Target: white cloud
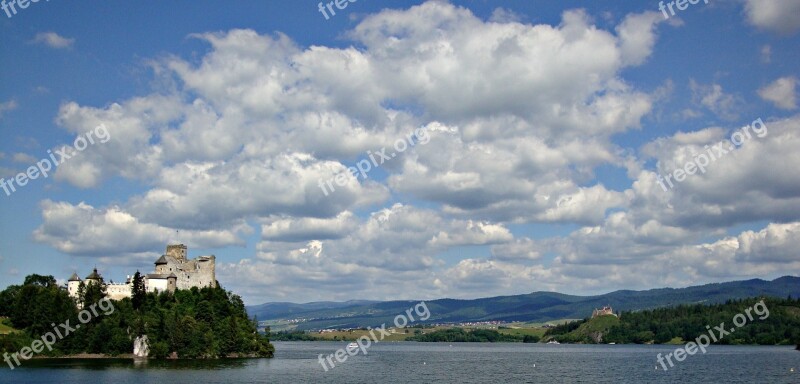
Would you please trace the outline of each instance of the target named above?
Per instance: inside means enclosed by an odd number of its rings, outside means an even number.
[[[444,212],[471,217],[475,215],[492,220],[545,221],[575,220],[581,222],[593,222],[602,218],[605,210],[625,204],[625,200],[616,193],[598,185],[590,188],[581,188],[576,184],[584,175],[575,169],[590,169],[599,164],[621,161],[604,140],[567,140],[551,147],[540,138],[517,133],[513,139],[500,137],[484,142],[465,141],[465,137],[486,135],[481,130],[495,134],[505,131],[510,135],[514,131],[525,132],[529,123],[516,119],[493,119],[477,121],[463,128],[447,129],[441,126],[437,129],[428,129],[431,140],[427,145],[416,149],[414,156],[408,156],[403,164],[403,172],[390,176],[388,185],[398,191],[411,193],[421,198],[444,203]],[[573,201],[571,205],[558,205],[567,198]],[[580,195],[592,193],[591,199]]]
[[[653,26],[657,19],[650,14],[628,16],[618,29],[620,37],[592,26],[583,11],[566,11],[559,27],[482,21],[467,10],[446,3],[428,2],[405,11],[386,11],[367,17],[348,36],[365,45],[365,50],[313,47],[303,50],[283,35],[263,36],[247,29],[194,36],[210,43],[213,49],[196,65],[172,56],[157,64],[160,73],[176,74],[197,97],[184,103],[178,95],[154,95],[128,100],[100,109],[64,103],[57,122],[75,135],[104,123],[113,140],[92,148],[59,168],[55,179],[88,189],[115,175],[154,184],[152,189],[130,201],[128,211],[147,222],[157,222],[168,226],[206,228],[221,221],[272,215],[331,217],[353,208],[385,201],[390,188],[441,201],[452,211],[479,212],[480,220],[578,220],[597,223],[605,210],[625,203],[617,194],[600,187],[578,188],[596,165],[620,161],[608,136],[639,127],[641,118],[651,110],[650,96],[632,89],[616,75],[625,66],[642,62],[650,53],[655,38]],[[332,196],[324,197],[316,184],[332,178],[367,151],[390,145],[422,125],[452,128],[451,133],[435,132],[438,142],[415,148],[384,167],[391,174],[387,184],[351,179]],[[575,195],[594,192],[594,207],[571,207],[571,214],[555,206],[559,197]],[[387,104],[418,104],[424,115],[383,107]],[[435,164],[441,156],[459,156],[464,164]],[[516,169],[492,166],[498,157],[517,163]],[[462,191],[450,194],[433,191],[442,185]],[[462,92],[466,89],[484,88],[483,92]],[[512,192],[496,192],[501,184]],[[534,196],[552,195],[548,202]]]
[[[60,49],[69,48],[74,44],[75,40],[74,38],[66,38],[61,36],[54,32],[41,32],[37,33],[33,41],[35,43],[44,44],[52,48]]]
[[[800,28],[800,20],[797,16],[800,12],[800,2],[793,0],[745,0],[745,13],[749,23],[761,29],[776,33],[785,35],[792,34]]]
[[[447,232],[441,231],[432,238],[430,242],[432,245],[444,247],[466,245],[479,245],[499,243],[509,241],[514,238],[509,231],[501,225],[479,222],[474,222],[470,220],[467,222],[465,230],[459,233],[453,234]]]
[[[750,127],[751,137],[733,152],[729,149],[732,145],[729,141],[721,147],[726,154],[712,148],[722,140],[729,140],[734,131],[743,132],[743,127],[732,127],[728,129],[713,127],[689,134],[679,133],[671,137],[656,139],[642,149],[643,161],[653,158],[656,162],[656,172],[642,171],[633,185],[634,197],[630,205],[637,208],[635,214],[650,218],[656,218],[659,222],[679,227],[724,229],[732,225],[761,221],[785,222],[796,219],[800,213],[800,181],[786,176],[794,173],[795,164],[800,163],[800,157],[795,149],[800,143],[800,115],[788,119],[765,121],[766,131],[761,131],[761,137]],[[699,172],[689,176],[666,192],[658,185],[655,172],[666,175],[694,160],[696,155],[710,152],[717,158],[706,167],[706,173]]]
[[[177,235],[174,229],[150,223],[144,223],[121,208],[116,206],[99,209],[82,202],[76,205],[46,200],[41,203],[44,224],[34,231],[34,240],[47,244],[64,253],[82,256],[116,256],[126,254],[138,254],[151,252],[160,249],[165,244],[176,240],[176,236],[180,236],[179,240],[193,247],[211,248],[245,244],[240,236],[253,231],[243,222],[232,225],[230,229],[183,231]]]
[[[282,214],[297,216],[322,217],[335,215],[349,207],[380,202],[386,198],[385,187],[372,183],[359,184],[350,173],[346,184],[327,197],[318,185],[318,181],[332,179],[338,172],[348,172],[337,163],[319,161],[309,154],[294,153],[259,159],[241,155],[226,161],[197,164],[185,163],[164,169],[158,179],[156,188],[150,190],[143,196],[132,199],[130,203],[131,212],[147,221],[185,228],[208,228],[244,218]]]
[[[5,102],[0,103],[0,119],[2,119],[4,115],[4,114],[17,108],[18,108],[18,103],[14,100],[10,100]]]
[[[36,162],[37,160],[35,157],[24,153],[15,153],[12,158],[14,162],[19,163],[25,164],[29,164],[33,165],[32,163]]]
[[[499,7],[494,9],[491,16],[489,20],[493,22],[501,23],[522,22],[524,16],[520,15],[509,9]]]
[[[656,40],[655,29],[658,23],[663,22],[664,19],[659,12],[646,12],[641,14],[632,14],[627,16],[622,23],[617,28],[617,32],[620,37],[622,55],[622,59],[624,63],[632,65],[639,65],[643,63],[646,58],[650,56]]]
[[[692,92],[692,96],[693,102],[700,103],[722,119],[729,120],[736,120],[739,116],[738,112],[744,103],[739,96],[725,93],[721,85],[717,84],[705,85],[697,83],[693,78],[690,82],[690,88]]]
[[[542,257],[541,248],[536,242],[528,238],[524,238],[522,239],[516,239],[512,242],[507,242],[503,244],[492,246],[491,250],[492,258],[497,260],[513,262],[518,261],[528,261],[537,260]]]
[[[798,262],[797,251],[800,247],[800,223],[794,222],[795,223],[777,224],[770,224],[765,228],[757,232],[753,231],[746,231],[739,235],[737,239],[739,245],[736,256],[738,260],[749,262],[780,263],[785,263],[789,264]]]
[[[357,222],[352,212],[345,211],[333,218],[326,219],[314,218],[293,218],[289,217],[273,218],[268,218],[262,226],[262,238],[266,240],[273,241],[295,242],[313,240],[324,240],[341,238],[346,236],[356,229]]]
[[[791,76],[780,78],[758,90],[758,95],[764,100],[772,102],[776,107],[788,110],[792,110],[797,108],[797,91],[796,93],[797,78]]]
[[[211,47],[200,57],[167,56],[152,63],[156,73],[175,87],[96,108],[67,101],[60,108],[55,122],[73,136],[105,124],[112,140],[89,148],[59,167],[55,179],[83,188],[98,188],[119,177],[142,188],[127,200],[96,207],[90,202],[42,202],[43,223],[34,233],[35,240],[68,254],[123,264],[127,259],[146,260],[177,235],[194,248],[240,246],[256,229],[261,236],[254,250],[242,250],[240,262],[218,262],[219,281],[254,303],[269,300],[295,301],[485,296],[553,289],[577,293],[622,287],[678,286],[752,273],[771,274],[795,265],[787,261],[800,205],[796,172],[800,117],[768,121],[769,136],[749,140],[743,147],[666,193],[656,184],[655,173],[671,171],[739,127],[708,127],[658,138],[637,150],[616,145],[614,139],[640,129],[656,102],[669,97],[670,83],[648,94],[627,83],[620,73],[648,61],[658,37],[658,17],[651,12],[626,16],[612,31],[596,26],[584,11],[566,11],[557,25],[519,23],[516,16],[498,10],[489,22],[458,6],[434,0],[406,10],[385,10],[367,17],[346,34],[354,47],[299,46],[285,35],[239,30],[193,35]],[[350,176],[327,197],[318,185],[386,146],[424,126],[432,139],[387,162],[364,181]],[[720,85],[690,82],[696,103],[729,120],[741,113],[741,98],[724,92]],[[597,181],[598,168],[621,168],[634,183],[623,189]],[[541,223],[560,223],[572,233],[562,237],[538,233]],[[762,230],[727,236],[729,226],[773,223]],[[685,117],[700,118],[699,111],[687,110]]]

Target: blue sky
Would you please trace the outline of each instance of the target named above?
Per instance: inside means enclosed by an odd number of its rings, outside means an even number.
[[[168,241],[188,242],[191,256],[214,253],[218,258],[218,280],[253,304],[270,301],[476,297],[547,290],[581,294],[798,274],[800,229],[798,77],[800,6],[789,0],[700,2],[665,19],[656,2],[504,1],[356,1],[326,20],[313,1],[69,2],[35,2],[10,17],[1,12],[0,177],[10,179],[102,124],[111,140],[94,143],[58,167],[49,177],[33,180],[9,196],[0,190],[0,286],[18,283],[29,273],[51,274],[63,280],[76,271],[83,276],[96,264],[106,278],[118,281],[137,269],[148,272]],[[753,136],[738,149],[665,192],[656,181],[759,117],[769,129],[763,137]],[[430,137],[362,178],[352,178],[327,197],[316,186],[421,127]]]

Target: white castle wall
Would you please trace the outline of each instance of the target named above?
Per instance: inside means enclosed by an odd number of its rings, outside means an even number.
[[[108,284],[106,287],[106,292],[109,298],[113,300],[121,300],[127,297],[131,297],[132,291],[132,284]]]
[[[177,289],[190,289],[194,287],[216,287],[215,264],[215,255],[201,256],[192,260],[187,259],[187,246],[181,245],[168,245],[164,257],[167,263],[156,265],[155,272],[161,278],[150,278],[143,274],[146,292],[157,292],[173,291]],[[112,300],[118,300],[132,296],[132,276],[126,284],[107,284],[106,293]],[[80,281],[69,281],[67,285],[68,292],[71,297],[77,298]],[[176,277],[174,287],[171,283],[172,279],[162,278],[174,273]],[[85,285],[90,281],[84,280]]]

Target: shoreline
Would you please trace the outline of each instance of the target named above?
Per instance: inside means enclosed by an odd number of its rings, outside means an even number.
[[[102,354],[81,353],[81,354],[66,355],[60,356],[40,356],[42,355],[33,356],[30,360],[116,360],[154,361],[201,361],[205,360],[210,361],[235,360],[240,359],[270,359],[270,357],[263,357],[246,355],[242,356],[238,355],[234,356],[207,358],[165,358],[161,359],[152,357],[138,357],[133,354],[110,355]]]
[[[486,341],[474,342],[464,342],[430,341],[396,340],[384,341],[380,343],[399,343],[440,344],[516,344],[539,345],[550,345],[545,342],[527,343],[519,341],[504,341],[490,342]],[[669,346],[684,345],[684,343],[663,343],[659,344],[653,343],[617,343],[613,344],[605,343],[560,343],[556,345],[601,345],[610,346],[614,345],[627,346],[645,345],[664,346]],[[270,340],[271,343],[278,342],[287,342],[310,343],[316,342],[337,343],[346,343],[357,340]],[[710,344],[713,346],[761,346],[784,347],[790,347],[795,348],[793,344]]]

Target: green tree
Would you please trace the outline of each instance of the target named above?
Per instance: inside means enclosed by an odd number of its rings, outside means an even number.
[[[22,287],[17,285],[11,285],[0,293],[0,316],[4,316],[7,317],[11,316],[13,308],[15,307],[16,298],[20,291]]]
[[[52,276],[31,275],[25,278],[25,283],[21,287],[13,286],[8,288],[3,296],[9,299],[13,298],[8,309],[10,320],[16,329],[25,329],[30,336],[36,337],[50,331],[53,323],[59,324],[76,314],[73,300],[69,296],[66,291],[60,289]]]
[[[46,276],[35,274],[26,276],[23,285],[27,286],[28,285],[34,285],[43,287],[47,288],[52,287],[57,287],[57,282],[53,276]]]
[[[89,306],[100,301],[101,300],[106,297],[106,285],[102,279],[98,282],[91,282],[85,285],[85,290],[83,295],[81,301],[84,306]]]
[[[132,302],[134,310],[139,310],[145,302],[146,298],[146,292],[145,287],[144,280],[142,276],[138,270],[137,270],[133,277],[132,298]]]
[[[523,338],[523,343],[537,343],[540,341],[540,337],[535,335],[525,335]]]
[[[82,307],[84,303],[84,299],[86,292],[86,284],[82,281],[78,284],[77,297],[75,300],[78,305],[78,306]]]
[[[54,345],[54,350],[42,353],[52,356],[86,353],[98,353],[112,356],[131,352],[133,338],[146,333],[151,343],[151,358],[165,358],[174,352],[182,358],[207,358],[233,356],[272,357],[274,350],[268,338],[259,333],[253,319],[249,318],[239,297],[221,288],[206,288],[175,291],[175,293],[146,293],[138,310],[134,308],[132,298],[110,302],[114,309],[98,304],[97,315]],[[52,330],[51,324],[61,324],[68,320],[73,327],[78,323],[78,308],[67,292],[54,284],[50,277],[32,276],[21,286],[10,286],[0,293],[0,308],[9,314],[10,325],[25,332],[0,336],[0,353],[17,351],[45,333]],[[81,296],[86,308],[104,297],[103,284],[83,284]]]

